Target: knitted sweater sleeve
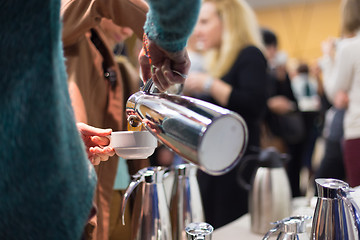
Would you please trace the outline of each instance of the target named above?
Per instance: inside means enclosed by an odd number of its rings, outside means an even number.
[[[199,0],[150,0],[149,2],[150,8],[144,28],[145,32],[151,40],[155,41],[159,46],[168,51],[173,52],[181,50],[186,46],[187,40],[190,35],[197,20],[201,1]]]
[[[80,239],[90,212],[96,181],[95,171],[86,156],[83,144],[76,126],[67,88],[64,60],[62,52],[60,33],[60,0],[49,1],[35,0],[27,1],[6,1],[1,3],[0,14],[1,23],[0,36],[0,68],[2,75],[0,93],[0,140],[2,144],[0,151],[0,239],[8,240],[21,239],[29,239],[76,240]]]

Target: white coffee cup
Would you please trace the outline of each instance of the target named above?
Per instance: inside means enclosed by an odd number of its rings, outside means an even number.
[[[148,131],[115,131],[109,136],[110,140],[109,146],[113,147],[117,155],[125,159],[144,159],[148,157],[153,154],[157,145],[157,139]]]

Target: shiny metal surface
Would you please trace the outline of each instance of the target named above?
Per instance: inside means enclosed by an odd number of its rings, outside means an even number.
[[[249,210],[251,222],[251,231],[260,234],[265,234],[271,227],[271,223],[275,222],[290,216],[291,210],[291,201],[292,195],[289,180],[284,165],[285,161],[288,159],[288,155],[282,154],[276,149],[272,147],[261,150],[258,154],[247,155],[243,159],[238,172],[238,182],[243,188],[249,191]],[[252,182],[248,183],[243,177],[244,172],[250,164],[256,166],[254,176]]]
[[[160,167],[149,167],[140,170],[134,177],[134,179],[130,184],[125,193],[122,204],[122,213],[123,225],[124,223],[124,215],[125,207],[130,196],[136,188],[137,190],[135,200],[135,207],[133,212],[131,230],[131,240],[142,240],[146,239],[157,240],[172,240],[170,217],[169,210],[166,199],[164,186],[163,185],[163,178],[166,168]]]
[[[186,238],[183,239],[192,240],[211,240],[212,238],[213,227],[209,224],[204,222],[195,222],[188,225],[187,225],[185,229],[186,233]]]
[[[346,182],[335,179],[317,179],[315,180],[318,191],[318,197],[313,219],[311,235],[311,239],[318,240],[360,240],[359,229],[360,224],[359,211],[358,207],[349,194],[351,190]]]
[[[155,93],[153,85],[148,82],[143,90],[131,95],[127,102],[126,111],[128,116],[133,115],[140,119],[148,130],[161,142],[188,161],[196,165],[201,169],[212,175],[221,175],[232,169],[240,159],[244,152],[247,144],[248,136],[247,127],[242,117],[233,112],[218,106],[196,99],[183,96],[160,93]]]
[[[249,210],[251,217],[251,230],[256,233],[265,234],[271,226],[271,223],[290,216],[291,210],[291,191],[286,172],[284,168],[271,168],[261,167],[257,170],[249,197]]]
[[[196,177],[197,167],[192,164],[183,164],[174,166],[175,177],[171,196],[170,205],[170,213],[173,237],[173,240],[181,240],[186,239],[186,234],[185,227],[189,224],[193,222],[202,222],[205,220],[198,182]]]
[[[306,226],[307,222],[311,219],[311,216],[294,216],[292,217],[286,218],[280,221],[274,222],[275,227],[269,230],[263,238],[263,240],[266,240],[276,233],[278,233],[277,237],[275,238],[278,240],[299,240],[308,239],[308,237],[306,233]]]

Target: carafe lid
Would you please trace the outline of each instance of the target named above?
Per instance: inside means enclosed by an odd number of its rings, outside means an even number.
[[[349,184],[341,180],[329,178],[317,178],[315,180],[317,187],[318,192],[318,196],[324,198],[330,198],[334,199],[338,198],[339,189],[340,190],[344,191],[348,189],[349,189]]]
[[[259,162],[258,160],[259,167],[276,168],[282,168],[284,165],[284,160],[285,162],[288,158],[288,155],[279,153],[276,148],[272,147],[270,147],[261,151],[259,155]]]

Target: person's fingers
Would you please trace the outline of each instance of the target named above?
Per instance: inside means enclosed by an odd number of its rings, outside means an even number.
[[[176,74],[175,75],[175,79],[179,81],[184,81],[180,78],[178,77],[186,78],[186,75],[188,75],[191,65],[191,62],[187,52],[186,49],[183,49],[183,50],[173,53],[169,53],[169,57],[171,61],[171,70],[173,70],[173,73],[178,73]]]
[[[174,76],[173,76],[170,64],[170,59],[165,59],[165,62],[164,60],[162,67],[161,65],[161,69],[162,75],[163,75],[165,80],[169,85],[172,84],[173,84],[173,80]]]
[[[90,161],[92,164],[93,165],[99,165],[101,160],[100,157],[99,157],[95,155],[91,157],[90,156]]]
[[[106,137],[96,136],[92,136],[91,139],[94,144],[104,146],[109,145],[110,141],[110,139]]]
[[[159,71],[156,71],[156,77],[158,78],[159,82],[162,87],[163,91],[169,88],[171,84],[169,83],[164,75],[164,74],[161,70],[157,70]]]
[[[92,135],[101,136],[106,136],[111,134],[112,130],[113,129],[104,129],[93,127],[89,125],[82,123],[77,123],[78,130],[82,133],[81,134],[88,136],[94,136]]]
[[[160,91],[165,91],[168,87],[169,86],[161,70],[161,69],[156,68],[153,73],[153,81],[154,83]]]
[[[181,83],[179,84],[184,83],[185,79],[188,76],[176,70],[171,69],[171,64],[170,59],[166,59],[163,64],[161,68],[163,74],[168,84],[171,85]]]
[[[109,159],[109,155],[103,154],[98,156],[100,157],[100,161],[107,161]]]
[[[158,89],[158,90],[162,92],[166,89],[163,89],[159,82],[159,81],[155,74],[153,75],[152,76],[153,85],[154,83],[155,85]]]
[[[91,147],[89,148],[89,152],[94,155],[96,155],[105,154],[109,156],[113,156],[115,153],[114,149],[112,147],[108,146],[107,146],[103,148],[99,147]]]
[[[171,84],[180,84],[184,83],[187,77],[187,75],[181,73],[174,70],[170,71],[165,71],[164,74],[165,76]]]
[[[141,72],[141,76],[144,83],[146,83],[147,80],[151,78],[151,72],[149,60],[148,56],[144,55],[145,51],[142,47],[142,49],[140,53],[138,58],[140,66]]]

